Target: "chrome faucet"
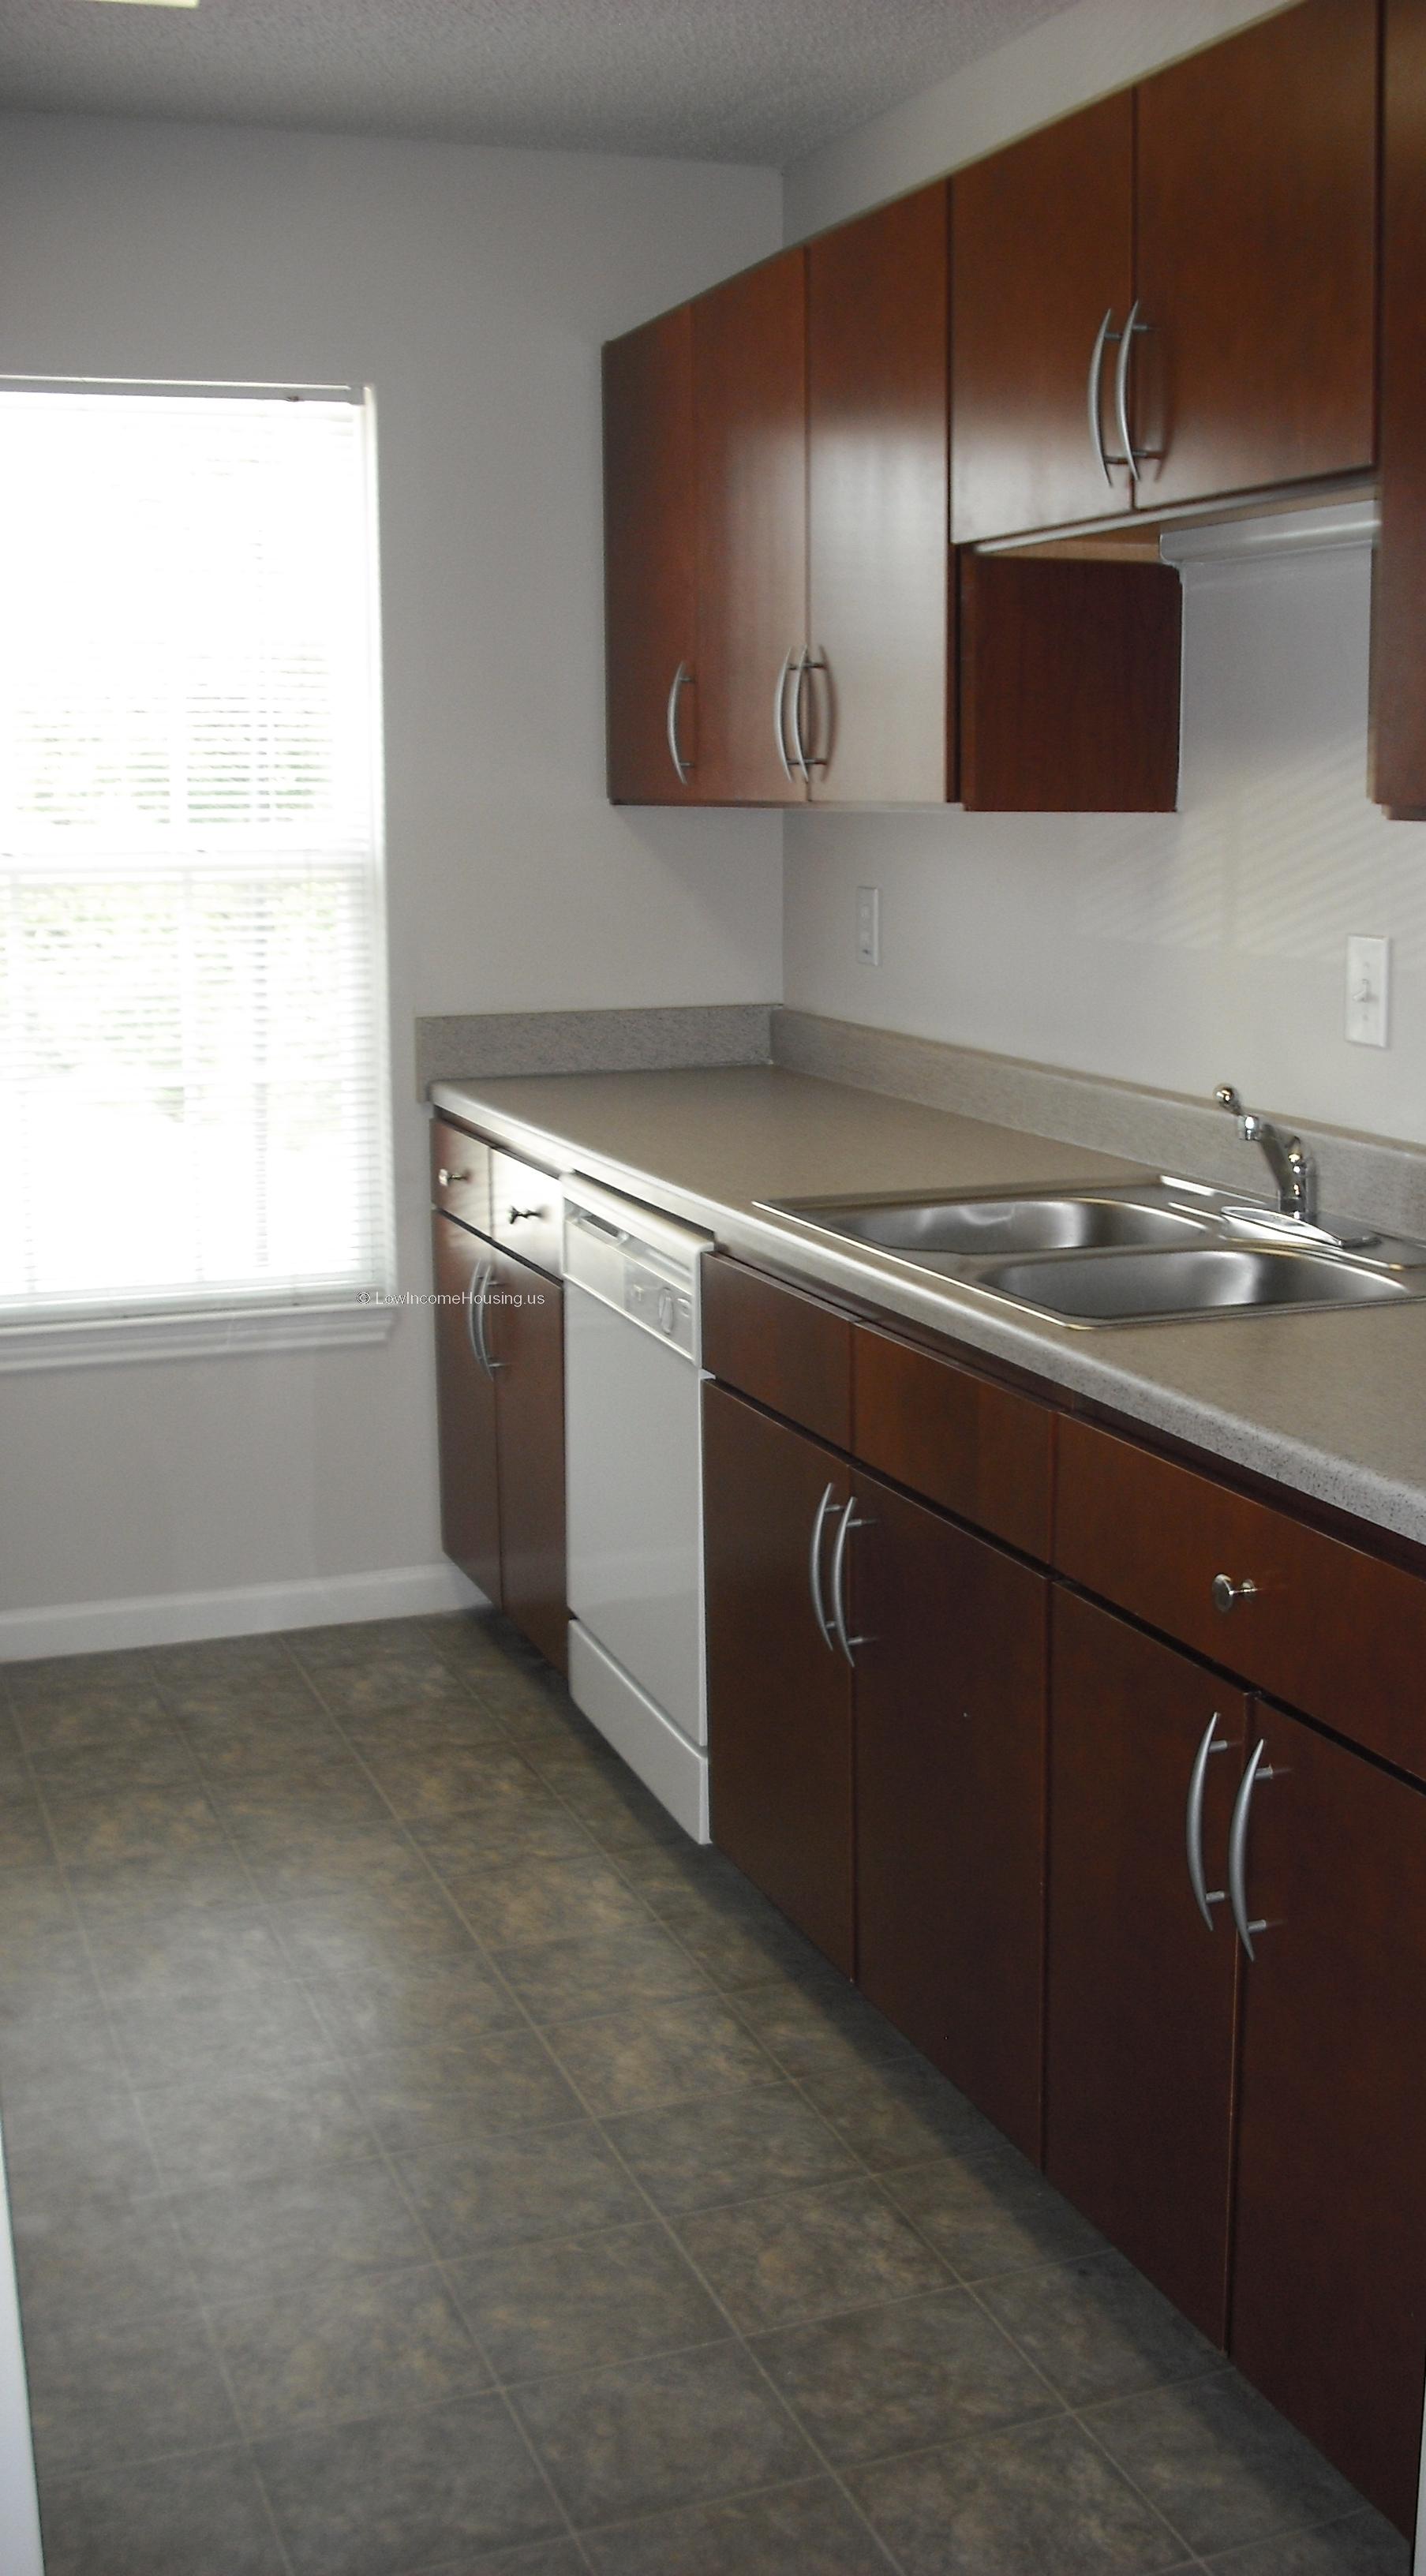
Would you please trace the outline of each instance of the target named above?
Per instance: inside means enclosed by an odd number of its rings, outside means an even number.
[[[1223,1084],[1215,1088],[1214,1101],[1234,1115],[1241,1138],[1261,1146],[1277,1186],[1279,1213],[1307,1224],[1316,1223],[1316,1168],[1312,1157],[1297,1134],[1286,1135],[1270,1121],[1246,1109],[1234,1086]]]

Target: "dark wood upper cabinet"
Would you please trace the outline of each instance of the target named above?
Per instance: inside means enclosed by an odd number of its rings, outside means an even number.
[[[711,1818],[713,1840],[847,1976],[854,1970],[852,1713],[852,1669],[835,1643],[827,1613],[835,1525],[850,1496],[844,1463],[821,1445],[712,1384],[704,1388],[705,1567]]]
[[[1426,2231],[1421,2202],[1421,2140],[1426,2128],[1426,1795],[1297,1721],[1259,1704],[1251,1734],[1266,1747],[1251,1801],[1244,1892],[1256,1958],[1245,1965],[1233,2285],[1229,2349],[1241,2368],[1404,2532],[1415,2520],[1426,2328]]]
[[[1228,1828],[1244,1759],[1246,1699],[1193,1661],[1057,1587],[1053,1606],[1045,2168],[1052,2181],[1218,2345],[1226,2342],[1232,2095],[1240,1951],[1224,1897]],[[1194,1846],[1202,1858],[1211,1922],[1205,1922],[1190,1885],[1187,1854],[1195,1778],[1202,1779]]]
[[[1070,116],[957,173],[952,184],[952,533],[957,543],[1088,521],[1129,508],[1127,472],[1099,461],[1117,454],[1111,395],[1117,346],[1102,335],[1122,326],[1133,298],[1134,105],[1126,91]]]
[[[495,1255],[488,1241],[438,1209],[432,1218],[442,1543],[446,1553],[497,1607],[503,1598],[495,1381],[481,1355],[481,1334],[486,1318],[479,1306],[494,1270]],[[469,1139],[472,1159],[488,1150]]]
[[[1371,705],[1372,795],[1391,810],[1409,817],[1426,813],[1426,559],[1426,337],[1426,13],[1416,0],[1386,0],[1381,311],[1380,530],[1374,569]]]
[[[559,1671],[567,1670],[563,1326],[562,1285],[500,1248],[490,1252],[493,1276],[486,1304],[487,1340],[494,1368],[499,1449],[503,1605],[509,1617]]]
[[[948,325],[949,183],[942,181],[822,235],[807,252],[808,636],[814,665],[803,697],[814,801],[941,803],[953,790],[952,595],[948,546]]]
[[[1177,804],[1180,745],[1181,583],[1174,568],[1150,562],[1069,561],[966,553],[962,559],[961,796],[967,811],[1171,812]]]
[[[694,414],[697,461],[697,802],[784,804],[805,801],[806,785],[794,762],[794,730],[800,712],[806,723],[807,689],[796,675],[806,636],[805,253],[798,247],[699,297],[693,311]]]
[[[869,1998],[1032,2158],[1039,2159],[1042,2029],[1047,1579],[882,1483],[853,1471],[856,1499],[851,1546],[851,1602],[855,1631],[856,1795],[859,1983]]]
[[[1145,449],[1138,498],[1144,509],[1368,469],[1373,463],[1378,60],[1376,0],[1302,0],[1295,6],[1154,76],[1139,87],[1135,287],[1141,331],[1134,339],[1129,372],[1134,443]]]
[[[605,346],[603,358],[608,796],[616,803],[694,803],[701,800],[697,744],[695,455],[694,451],[692,307],[686,305]]]

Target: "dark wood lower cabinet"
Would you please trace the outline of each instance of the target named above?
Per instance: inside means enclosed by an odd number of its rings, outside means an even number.
[[[1031,2157],[1040,2154],[1046,1694],[1048,1581],[1032,1569],[874,1479],[857,1477],[852,1593],[856,1645],[856,1796],[859,1983],[870,1999]]]
[[[814,1607],[814,1572],[827,1604],[834,1522],[849,1498],[846,1469],[833,1451],[711,1384],[704,1395],[705,1548],[710,1774],[713,1838],[720,1848],[849,1976],[854,1972],[852,1723],[852,1671]]]
[[[1256,1959],[1245,1966],[1230,2351],[1241,2369],[1405,2532],[1414,2525],[1426,2338],[1426,2197],[1421,2184],[1426,2124],[1426,1795],[1313,1729],[1259,1702],[1250,1739],[1266,1747],[1252,1796],[1244,1888]]]
[[[1226,2342],[1232,2089],[1240,1950],[1224,1896],[1228,1827],[1244,1758],[1246,1700],[1200,1665],[1057,1586],[1052,1617],[1053,1704],[1051,1744],[1045,2168],[1051,2180],[1216,2343]],[[1190,1798],[1197,1759],[1205,1742],[1216,1747],[1202,1762],[1202,1821],[1193,1838],[1205,1870],[1211,1929],[1194,1900],[1187,1859]]]
[[[478,1359],[479,1317],[472,1312],[472,1301],[480,1297],[496,1255],[488,1241],[439,1211],[432,1218],[434,1267],[442,1541],[446,1553],[497,1607],[503,1600],[495,1382]]]
[[[487,1336],[496,1371],[495,1390],[498,1431],[503,1605],[509,1617],[559,1671],[567,1671],[564,1425],[563,1292],[560,1283],[503,1250],[492,1250],[493,1279],[486,1306]]]

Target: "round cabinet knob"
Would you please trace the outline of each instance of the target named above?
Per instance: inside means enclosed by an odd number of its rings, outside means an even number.
[[[1253,1598],[1257,1593],[1257,1586],[1249,1577],[1236,1584],[1226,1574],[1220,1573],[1213,1578],[1211,1590],[1214,1603],[1219,1612],[1225,1615],[1231,1612],[1239,1602]]]
[[[444,1188],[468,1182],[472,1176],[468,1173],[451,1170],[439,1166],[437,1173],[438,1184]]]
[[[512,1224],[524,1221],[541,1221],[547,1217],[548,1211],[542,1208],[519,1208],[512,1205],[508,1212],[509,1220]]]

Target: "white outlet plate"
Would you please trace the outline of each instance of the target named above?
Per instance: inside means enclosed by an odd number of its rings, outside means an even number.
[[[1388,1043],[1388,1020],[1390,941],[1383,936],[1349,935],[1347,942],[1345,1032],[1348,1042],[1385,1048]]]
[[[856,951],[859,962],[874,966],[880,965],[880,890],[876,887],[859,887],[857,891]]]

